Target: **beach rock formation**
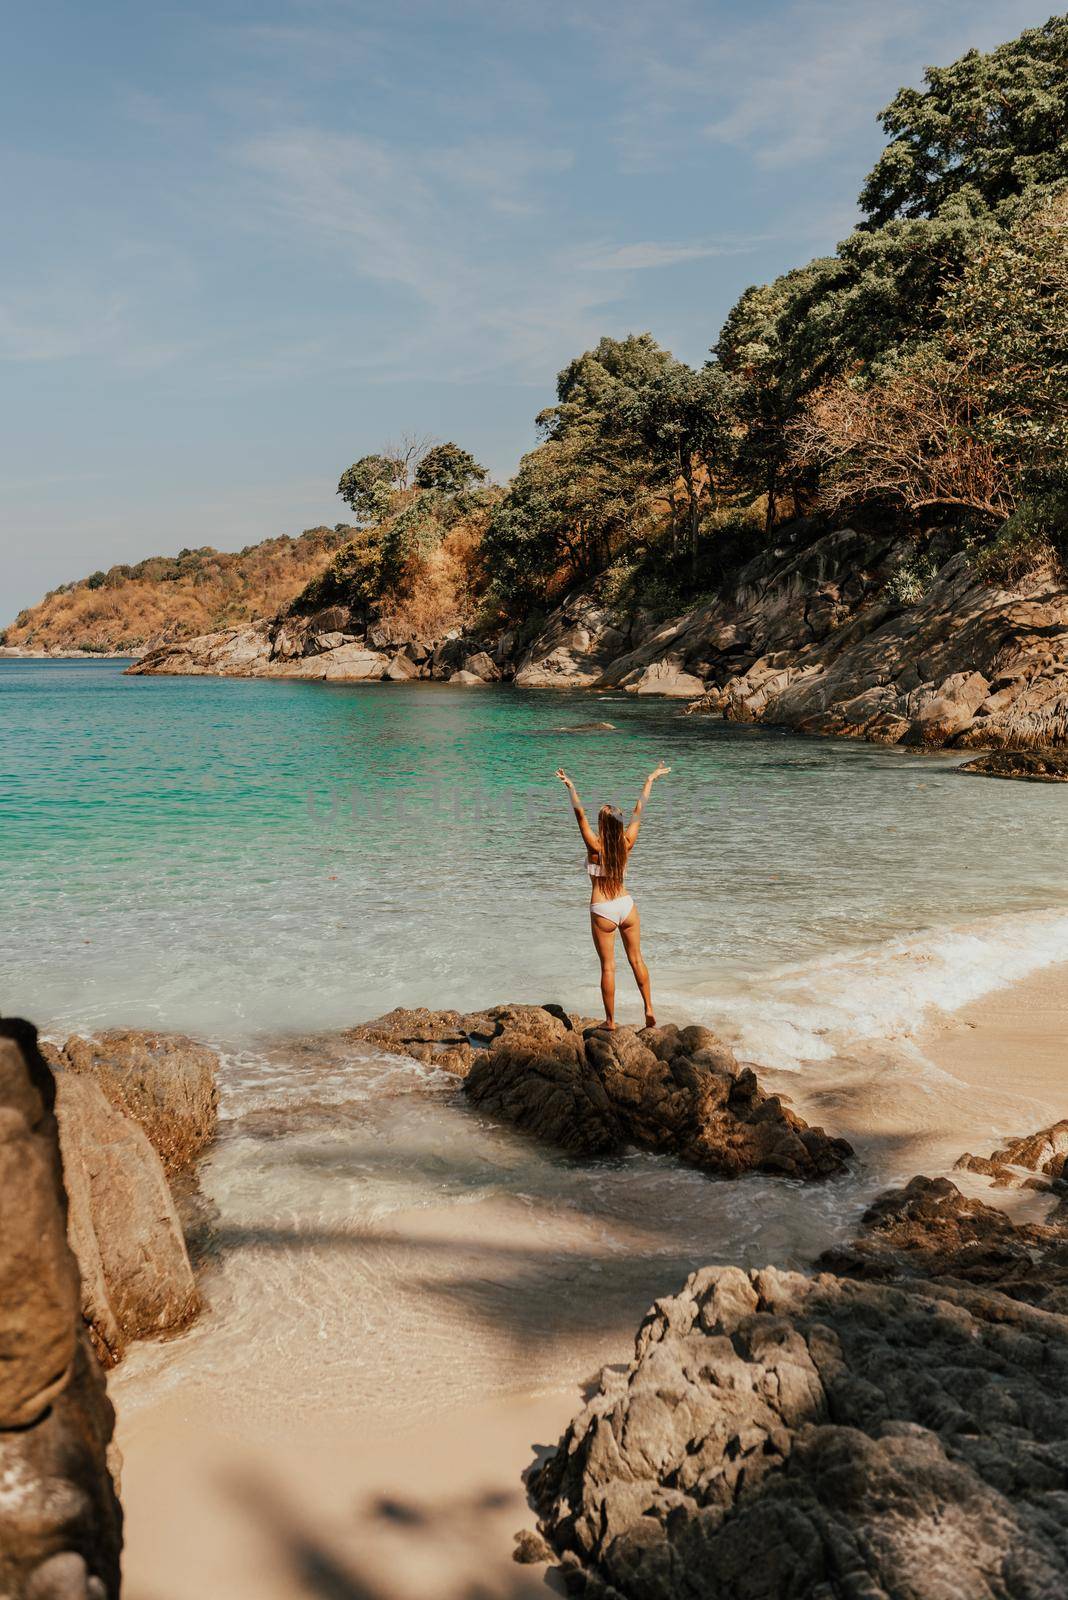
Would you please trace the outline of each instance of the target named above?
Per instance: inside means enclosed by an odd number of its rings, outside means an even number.
[[[1068,1121],[1063,1119],[1049,1127],[1028,1135],[992,1152],[991,1157],[979,1157],[965,1152],[954,1165],[959,1170],[967,1170],[990,1176],[993,1180],[993,1187],[1026,1187],[1041,1190],[1061,1190],[1068,1187]]]
[[[510,633],[483,640],[451,628],[442,638],[417,638],[384,621],[372,624],[337,604],[308,616],[291,609],[274,617],[151,650],[128,671],[406,681],[415,676],[472,684],[512,677],[519,688],[603,688],[687,698],[693,712],[925,749],[1049,750],[1068,744],[1068,577],[1050,564],[1001,587],[980,575],[959,551],[920,583],[911,572],[916,546],[884,533],[827,527],[803,520],[779,531],[780,541],[743,566],[720,597],[664,620],[634,601],[622,607],[603,576],[569,594],[522,649]],[[1015,761],[969,769],[1053,781],[1061,776],[1055,764],[1040,772]]]
[[[531,1484],[545,1535],[590,1596],[613,1600],[670,1600],[682,1594],[709,1600],[876,1600],[946,1600],[957,1595],[997,1600],[1039,1600],[1068,1591],[1068,1529],[1062,1512],[1068,1487],[1068,1399],[1068,1320],[984,1290],[914,1283],[907,1287],[822,1275],[722,1267],[695,1272],[678,1295],[656,1302],[638,1332],[634,1358],[625,1372],[605,1368],[596,1391]]]
[[[963,1194],[949,1179],[917,1176],[904,1187],[882,1194],[863,1215],[858,1236],[851,1244],[826,1251],[815,1265],[821,1269],[859,1278],[902,1281],[915,1278],[994,1289],[1008,1297],[1068,1316],[1068,1228],[1055,1216],[1046,1224],[1013,1221],[1003,1210]]]
[[[633,1145],[671,1155],[724,1178],[758,1170],[803,1178],[823,1177],[842,1171],[853,1152],[848,1144],[804,1123],[776,1097],[764,1093],[751,1069],[739,1064],[731,1051],[706,1028],[666,1025],[650,1029],[618,1028],[612,1032],[557,1005],[504,1004],[473,1013],[401,1008],[349,1030],[344,1036],[463,1076],[465,1091],[476,1108],[579,1156],[615,1154]]]
[[[217,1128],[218,1104],[217,1074],[219,1062],[218,1053],[184,1035],[132,1029],[111,1029],[90,1036],[72,1035],[52,1057],[55,1067],[92,1077],[112,1105],[139,1124],[160,1157],[169,1176],[184,1170],[212,1140]]]
[[[594,1025],[581,1030],[562,1011],[516,1007],[508,1017],[496,1012],[502,1026],[487,1048],[476,1052],[463,1087],[475,1107],[578,1156],[615,1154],[631,1145],[675,1156],[718,1177],[736,1177],[754,1170],[798,1178],[821,1178],[843,1171],[852,1152],[848,1144],[804,1123],[776,1097],[764,1093],[750,1068],[740,1066],[729,1049],[705,1028],[668,1025],[639,1031],[622,1027],[610,1032]]]
[[[106,1366],[119,1361],[129,1340],[163,1334],[184,1327],[196,1314],[200,1305],[182,1229],[162,1163],[141,1127],[111,1103],[94,1077],[66,1070],[55,1073],[55,1105],[69,1206],[69,1238],[81,1271],[82,1311],[98,1355]]]
[[[1068,782],[1068,752],[1037,749],[1005,749],[988,752],[963,764],[958,770],[963,774],[1041,782]]]
[[[35,1031],[27,1022],[0,1020],[0,1193],[4,1198],[0,1245],[0,1594],[13,1600],[117,1600],[120,1585],[121,1513],[107,1462],[115,1419],[102,1375],[81,1323],[78,1265],[67,1241],[67,1208],[54,1107],[54,1079],[37,1048]]]

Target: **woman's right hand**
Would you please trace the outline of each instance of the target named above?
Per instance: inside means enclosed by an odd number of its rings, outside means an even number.
[[[671,768],[661,760],[650,775],[650,779],[654,780],[662,776],[670,773]]]

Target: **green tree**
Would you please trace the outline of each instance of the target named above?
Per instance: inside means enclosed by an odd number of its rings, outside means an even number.
[[[1032,190],[1062,181],[1068,162],[1068,16],[1058,16],[985,54],[972,50],[946,68],[928,68],[923,90],[903,88],[879,118],[891,140],[867,179],[859,200],[871,230],[898,218],[932,218],[962,205],[973,214],[996,208]]]
[[[451,441],[431,447],[423,456],[416,469],[414,479],[415,485],[422,490],[433,490],[450,495],[465,495],[478,485],[484,483],[488,475],[486,469],[480,465],[470,453]]]
[[[342,473],[336,492],[351,508],[358,522],[366,524],[378,521],[388,514],[396,484],[397,462],[386,455],[367,455],[360,459]]]
[[[728,472],[732,455],[734,419],[733,387],[722,368],[713,364],[696,371],[680,361],[663,365],[622,407],[619,421],[633,430],[648,449],[657,470],[657,479],[664,485],[675,521],[682,523],[690,556],[691,578],[696,579],[701,514],[712,507],[717,491]]]

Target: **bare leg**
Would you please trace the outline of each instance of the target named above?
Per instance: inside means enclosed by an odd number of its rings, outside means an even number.
[[[636,906],[620,925],[620,931],[626,955],[641,995],[645,1011],[645,1026],[650,1027],[655,1026],[656,1022],[652,1007],[649,973],[641,953],[640,942],[640,918]]]
[[[605,1012],[607,1029],[614,1029],[615,967],[615,926],[602,919],[591,915],[591,926],[593,939],[601,965],[601,991]]]

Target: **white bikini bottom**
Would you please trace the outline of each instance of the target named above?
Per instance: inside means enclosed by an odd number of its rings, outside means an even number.
[[[605,919],[617,927],[627,917],[634,906],[633,898],[627,893],[611,900],[590,902],[590,915]]]

